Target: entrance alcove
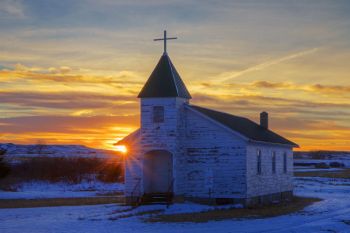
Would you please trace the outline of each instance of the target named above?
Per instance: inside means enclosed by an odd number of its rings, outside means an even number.
[[[144,155],[143,172],[143,176],[144,192],[145,194],[162,193],[173,193],[172,181],[173,183],[173,160],[172,155],[169,151],[163,150],[153,150],[148,152]]]

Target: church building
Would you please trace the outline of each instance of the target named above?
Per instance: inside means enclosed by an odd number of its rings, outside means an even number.
[[[293,148],[299,146],[270,130],[268,126],[268,113],[264,112],[260,113],[260,125],[246,118],[191,104],[191,95],[185,85],[166,51],[166,33],[164,37],[165,50],[158,63],[139,94],[141,117],[140,128],[117,143],[128,147],[128,152],[125,156],[125,196],[127,203],[138,203],[157,200],[164,200],[173,202],[186,200],[198,202],[215,204],[240,203],[246,206],[251,206],[279,201],[292,198],[293,192]]]

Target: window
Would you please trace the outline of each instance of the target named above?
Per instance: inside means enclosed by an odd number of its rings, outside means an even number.
[[[160,123],[164,122],[164,107],[162,106],[154,106],[153,109],[153,122],[156,123]]]
[[[276,152],[272,152],[272,173],[275,174],[276,172]]]
[[[262,171],[261,166],[261,150],[258,149],[257,152],[257,174],[260,175],[261,173],[261,169]]]
[[[287,173],[287,155],[286,151],[283,155],[283,169],[284,173]]]

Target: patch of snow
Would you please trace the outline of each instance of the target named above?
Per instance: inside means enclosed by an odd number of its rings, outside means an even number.
[[[331,171],[329,172],[334,171],[340,171],[345,169],[342,168],[323,168],[325,169],[319,168],[314,168],[310,166],[311,167],[299,166],[294,166],[294,171],[299,172],[312,172],[319,171],[326,172]]]
[[[212,206],[211,206],[200,204],[191,203],[187,202],[189,203],[174,204],[165,209],[164,214],[170,214],[187,213],[206,212],[206,211],[218,209],[228,209],[239,208],[243,208],[243,206],[239,204],[230,205]]]
[[[57,183],[41,182],[36,181],[34,182],[29,182],[23,183],[17,187],[17,192],[0,191],[0,199],[29,199],[50,198],[85,197],[89,197],[99,195],[99,196],[110,193],[117,192],[122,192],[124,188],[124,185],[120,183],[105,183],[98,181],[84,181],[80,183],[76,184],[69,184],[62,182]]]
[[[350,220],[350,180],[312,177],[296,177],[295,182],[295,194],[299,196],[316,197],[324,199],[309,206],[302,211],[290,214],[268,218],[254,219],[229,219],[221,221],[212,221],[205,223],[149,223],[142,220],[148,216],[147,211],[160,210],[162,214],[189,213],[195,214],[201,211],[205,211],[211,208],[226,208],[189,203],[175,204],[168,208],[164,205],[150,205],[133,208],[128,206],[112,204],[104,205],[33,208],[11,209],[0,209],[0,233],[37,233],[56,232],[75,233],[79,232],[100,233],[116,232],[131,233],[135,232],[154,233],[209,233],[213,232],[232,233],[236,232],[249,233],[292,233],[301,232],[305,233],[326,232],[348,233],[350,228],[346,222]],[[34,185],[34,189],[45,189],[45,185]],[[22,190],[30,190],[30,184]],[[145,216],[137,216],[144,212]],[[71,188],[75,191],[80,188]]]

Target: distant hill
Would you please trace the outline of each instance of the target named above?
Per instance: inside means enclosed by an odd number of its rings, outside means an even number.
[[[2,144],[0,142],[0,149],[7,150],[5,155],[8,159],[28,157],[89,157],[108,158],[112,156],[115,157],[121,154],[117,152],[108,150],[95,149],[80,145],[24,145],[8,143]]]
[[[344,151],[307,151],[309,152],[301,151],[297,151],[299,152],[294,152],[294,164],[298,166],[302,164],[308,165],[317,164],[317,163],[322,164],[330,165],[335,162],[344,166],[348,168],[350,168],[350,152]]]
[[[305,158],[312,159],[327,159],[342,158],[346,158],[350,159],[350,151],[295,151],[294,154],[294,158],[299,159]]]

